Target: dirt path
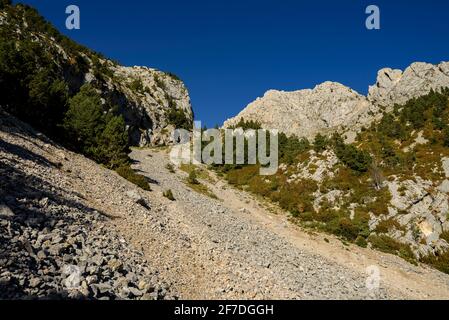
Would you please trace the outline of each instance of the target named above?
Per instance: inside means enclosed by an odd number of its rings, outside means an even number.
[[[425,265],[415,266],[396,256],[352,245],[343,244],[339,239],[333,236],[305,230],[289,221],[286,212],[276,206],[247,193],[236,189],[221,180],[214,184],[207,184],[223,200],[225,205],[236,211],[248,214],[250,220],[263,226],[288,240],[292,244],[309,252],[324,256],[341,265],[348,266],[357,272],[364,273],[370,265],[379,267],[381,279],[388,287],[393,289],[405,297],[413,299],[429,299],[438,298],[449,299],[449,277]]]
[[[159,230],[146,228],[146,222],[133,220],[118,225],[129,237],[132,242],[140,245],[147,258],[161,271],[161,276],[176,286],[182,298],[223,299],[271,298],[334,299],[384,299],[389,298],[402,299],[449,298],[449,277],[437,271],[422,267],[416,267],[397,257],[354,246],[348,247],[332,236],[311,234],[290,223],[283,213],[274,214],[265,204],[246,193],[232,188],[218,179],[216,183],[203,181],[220,199],[216,200],[191,190],[184,182],[186,174],[180,171],[171,174],[165,167],[168,162],[167,152],[150,150],[134,150],[131,156],[136,162],[135,168],[155,180],[151,197],[156,212],[161,212],[164,219]],[[366,267],[373,265],[379,267],[381,277],[380,288],[376,290],[367,290],[366,285],[367,276]],[[177,201],[171,202],[160,194],[167,189],[172,190]],[[153,246],[161,242],[165,244],[160,250],[154,250]]]

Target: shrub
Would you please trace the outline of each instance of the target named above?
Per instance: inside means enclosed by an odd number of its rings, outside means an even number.
[[[98,162],[105,163],[111,168],[115,168],[127,163],[128,159],[127,153],[128,149],[128,135],[126,131],[126,126],[122,116],[113,116],[108,119],[105,127],[98,140],[96,149],[94,153],[94,156]]]
[[[253,177],[258,176],[259,170],[259,166],[255,165],[247,165],[249,166],[244,166],[243,168],[232,170],[227,173],[226,177],[229,183],[238,186],[248,185]]]
[[[425,257],[421,258],[421,262],[428,264],[441,271],[442,272],[449,274],[449,250],[448,250],[441,253],[432,254]]]
[[[191,130],[193,125],[192,121],[186,114],[183,109],[178,109],[172,106],[168,112],[167,116],[169,124],[173,125],[175,128],[180,129]]]
[[[440,238],[444,240],[448,243],[449,243],[449,231],[443,231],[440,236]]]
[[[116,169],[116,172],[121,176],[132,183],[147,191],[151,191],[151,188],[146,178],[142,175],[138,174],[128,165],[124,165]]]
[[[183,81],[175,74],[170,72],[166,72],[167,75],[174,80],[179,81]]]
[[[346,240],[353,241],[360,237],[366,238],[369,234],[369,228],[368,224],[369,220],[369,215],[364,212],[356,211],[353,219],[350,219],[348,213],[341,211],[327,210],[323,210],[328,213],[318,215],[319,221],[326,223],[323,227],[325,231],[326,231],[339,236]]]
[[[0,0],[0,10],[5,8],[7,6],[12,4],[12,1],[10,0]]]
[[[406,130],[402,122],[395,120],[394,116],[390,114],[385,114],[381,120],[379,124],[377,129],[379,133],[393,139],[405,139],[406,135]]]
[[[163,192],[163,196],[170,200],[171,201],[175,201],[175,199],[171,189],[169,189]]]
[[[141,79],[136,79],[131,82],[129,87],[130,87],[131,90],[139,93],[143,93],[144,91],[144,87]]]
[[[329,142],[328,138],[320,134],[316,135],[313,145],[313,149],[317,152],[324,151],[327,147]]]
[[[375,231],[378,233],[387,233],[391,230],[394,229],[400,230],[402,228],[398,221],[395,220],[391,218],[391,219],[384,220],[380,221],[376,227]]]
[[[197,178],[197,175],[196,170],[191,170],[188,176],[187,181],[190,184],[196,185],[200,184],[200,183]]]
[[[250,129],[257,130],[262,128],[260,122],[252,120],[247,121],[243,118],[241,118],[237,124],[233,126],[230,126],[230,129],[242,128],[244,130],[248,130]]]
[[[316,182],[312,180],[304,180],[293,183],[289,183],[283,182],[280,187],[278,192],[274,193],[271,198],[275,201],[277,201],[282,208],[290,212],[293,216],[297,216],[305,212],[314,212],[313,203],[314,198],[313,194],[318,188]],[[273,199],[273,195],[275,196]]]
[[[388,215],[389,211],[388,210],[388,204],[390,203],[391,199],[391,193],[390,193],[388,188],[383,188],[375,193],[375,200],[370,202],[365,205],[365,209],[369,212],[372,212],[375,216]]]
[[[278,143],[279,147],[279,155],[280,161],[289,164],[293,164],[299,155],[309,150],[310,149],[310,145],[309,141],[305,138],[299,139],[295,136],[287,137],[284,133],[280,133],[278,139],[279,139]]]
[[[386,253],[394,254],[398,255],[406,260],[410,262],[415,263],[416,256],[414,254],[409,245],[403,244],[392,238],[388,236],[384,235],[371,235],[368,239],[374,248]]]
[[[364,237],[360,236],[358,236],[355,241],[355,244],[361,247],[366,248],[368,244],[368,243]]]
[[[165,167],[170,173],[175,173],[175,169],[173,165],[174,164],[168,163],[167,164]]]
[[[96,139],[102,132],[104,128],[103,115],[103,111],[100,96],[91,85],[84,85],[81,89],[79,93],[69,100],[69,108],[65,116],[64,123],[64,127],[72,143],[83,152],[88,154],[91,153],[91,149],[96,146]]]

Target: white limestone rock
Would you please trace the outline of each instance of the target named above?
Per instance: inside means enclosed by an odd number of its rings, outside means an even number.
[[[382,69],[378,73],[376,84],[369,88],[369,92],[368,99],[374,104],[385,106],[391,106],[395,104],[403,104],[409,100],[429,93],[431,90],[438,91],[442,88],[449,87],[449,62],[443,62],[437,65],[420,62],[416,62],[411,65],[403,72],[400,70],[393,70],[389,68]]]

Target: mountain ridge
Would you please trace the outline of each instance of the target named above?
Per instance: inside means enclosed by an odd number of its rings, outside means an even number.
[[[337,82],[327,81],[317,85],[312,89],[305,89],[293,91],[268,90],[263,97],[259,97],[245,108],[236,116],[225,121],[223,127],[235,126],[243,119],[247,121],[258,121],[265,129],[277,129],[287,134],[312,139],[318,134],[328,135],[337,132],[346,134],[348,142],[353,142],[356,134],[362,127],[367,126],[380,117],[385,108],[390,108],[396,104],[403,104],[409,100],[427,94],[432,90],[437,91],[445,87],[449,87],[449,62],[443,62],[437,65],[419,62],[415,62],[403,71],[397,69],[385,68],[379,70],[376,83],[369,87],[368,95],[364,96],[351,88]]]
[[[172,118],[184,117],[187,124],[193,121],[193,113],[187,88],[179,78],[171,74],[146,67],[130,67],[122,66],[98,53],[76,43],[60,33],[34,9],[26,5],[18,4],[13,6],[8,4],[0,10],[0,28],[5,61],[10,61],[1,67],[8,78],[0,81],[6,91],[29,90],[32,85],[41,86],[38,91],[42,91],[45,81],[50,83],[44,86],[50,86],[57,82],[66,87],[61,89],[63,95],[72,96],[77,93],[83,84],[92,84],[101,96],[104,105],[108,104],[117,106],[120,114],[124,117],[131,145],[143,146],[148,145],[162,145],[170,142],[170,137],[168,133],[174,124]],[[16,105],[25,104],[30,101],[14,100],[2,97],[0,104],[20,118],[22,113],[17,111]],[[32,117],[26,121],[38,124]],[[41,123],[49,120],[42,116]],[[24,82],[28,77],[30,82]],[[20,80],[13,83],[16,78]]]

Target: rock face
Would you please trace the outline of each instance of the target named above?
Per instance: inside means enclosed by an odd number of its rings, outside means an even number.
[[[444,87],[449,87],[449,62],[444,62],[438,65],[423,63],[414,63],[403,72],[401,70],[383,69],[379,71],[376,84],[368,89],[370,94],[366,97],[341,84],[333,82],[326,82],[317,86],[312,90],[308,89],[291,92],[269,90],[264,96],[251,103],[235,117],[225,121],[224,127],[229,127],[235,125],[242,119],[259,121],[265,129],[277,129],[289,135],[294,134],[301,137],[314,138],[318,133],[327,134],[337,131],[347,133],[349,139],[358,129],[369,124],[377,118],[382,106],[389,107],[395,104],[403,104],[409,99],[425,95],[432,90],[438,90]]]
[[[109,61],[104,61],[113,73],[113,77],[109,78],[103,86],[101,92],[107,98],[114,104],[119,106],[122,114],[124,115],[126,123],[130,126],[130,136],[132,144],[141,146],[152,145],[165,145],[170,143],[171,135],[173,128],[169,121],[167,115],[171,108],[182,110],[187,118],[192,122],[193,116],[189,94],[182,81],[169,74],[151,68],[135,66],[133,67],[126,67],[114,64]],[[90,72],[86,78],[87,82],[97,83],[99,81]]]
[[[326,82],[317,86],[312,90],[308,89],[291,92],[277,91],[271,90],[266,93],[263,98],[259,98],[242,111],[238,116],[225,122],[224,127],[235,125],[242,119],[260,121],[265,128],[279,129],[282,132],[312,138],[319,133],[328,133],[356,122],[359,118],[369,110],[371,106],[367,98],[359,94],[355,91],[338,83],[332,82]]]

